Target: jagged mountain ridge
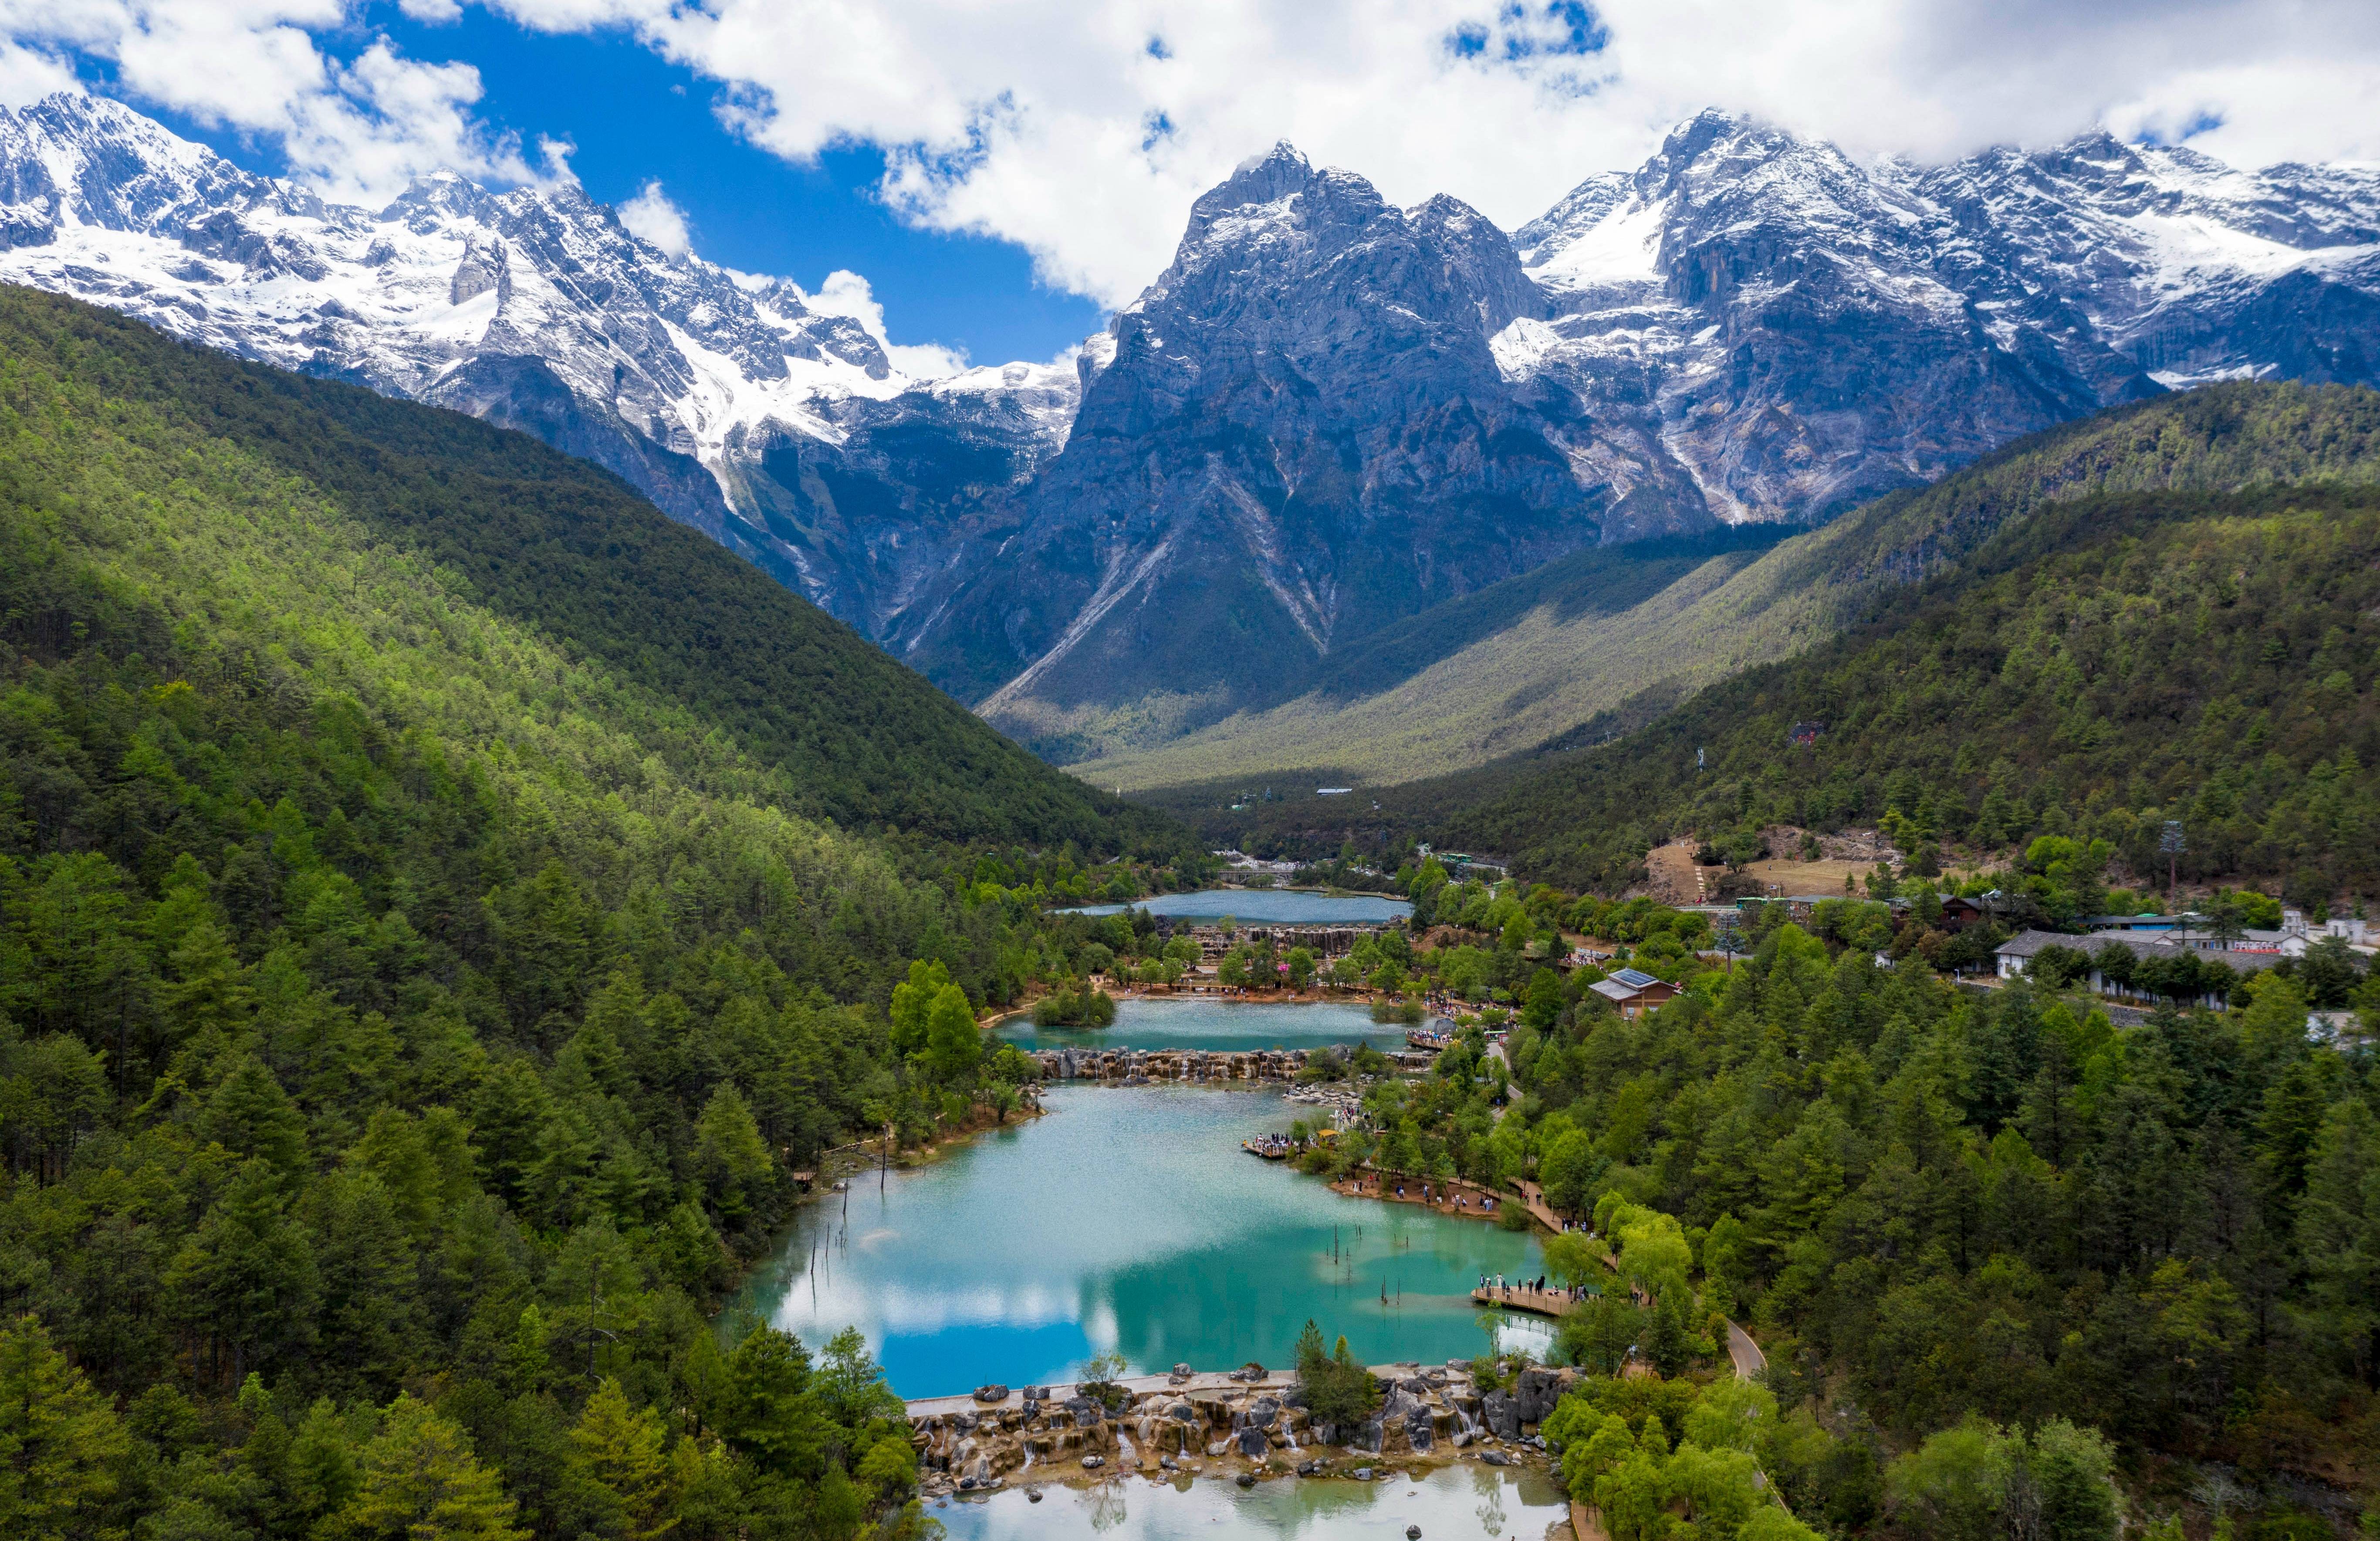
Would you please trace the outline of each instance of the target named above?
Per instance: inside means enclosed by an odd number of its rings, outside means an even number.
[[[2281,166],[2242,173],[2192,153],[2089,137],[2048,151],[1994,151],[1940,167],[1853,161],[1834,147],[1714,112],[1682,124],[1641,169],[1594,176],[1510,237],[1451,198],[1399,211],[1354,173],[1315,168],[1283,146],[1199,200],[1172,266],[1070,366],[1014,364],[928,382],[904,378],[856,321],[820,313],[800,290],[653,249],[573,187],[489,191],[442,176],[377,212],[329,205],[293,185],[247,174],[117,103],[67,95],[0,117],[0,276],[109,304],[212,346],[491,417],[602,463],[1061,760],[1151,744],[1296,694],[1330,654],[1391,624],[1586,546],[1748,522],[1815,523],[1890,489],[1925,482],[2019,435],[2177,384],[2257,374],[2371,382],[2380,363],[2380,176],[2365,168]]]
[[[1284,144],[1197,200],[1173,264],[1110,328],[1113,352],[1090,376],[1068,443],[1023,494],[993,564],[997,579],[962,573],[912,656],[1003,725],[1048,748],[1057,734],[1106,732],[1120,707],[1139,732],[1170,733],[1220,714],[1260,682],[1324,656],[1338,640],[1527,569],[1601,538],[1605,501],[1568,449],[1577,413],[1566,392],[1506,381],[1488,340],[1539,300],[1501,230],[1450,197],[1400,211],[1353,173],[1318,169]]]
[[[2368,168],[2282,166],[2243,173],[2186,149],[2126,146],[2101,133],[2041,152],[1998,149],[1939,167],[1854,163],[1836,148],[1711,112],[1681,126],[1643,169],[1591,178],[1513,238],[1549,307],[1497,340],[1514,375],[1553,374],[1607,413],[1638,416],[1726,519],[1824,516],[1881,491],[1933,478],[2019,434],[2167,387],[2266,375],[2369,383],[2380,370],[2380,178]]]
[[[1017,363],[922,382],[901,374],[856,320],[817,310],[796,285],[661,251],[572,184],[492,193],[452,173],[425,178],[378,212],[327,202],[294,183],[251,174],[106,98],[60,94],[0,118],[0,277],[126,309],[179,335],[255,360],[338,378],[518,427],[619,474],[674,516],[706,531],[839,616],[880,637],[888,600],[937,554],[837,516],[832,501],[798,495],[820,456],[880,466],[886,441],[938,444],[941,482],[964,458],[983,487],[1018,482],[1063,439],[1078,389],[1073,369]],[[875,499],[925,503],[924,528],[941,523],[935,495],[888,479],[860,474]]]
[[[2279,167],[2242,174],[2188,151],[2125,147],[2102,134],[2046,152],[1998,151],[1939,168],[1855,162],[1835,147],[1714,112],[1682,124],[1642,169],[1590,178],[1491,254],[1476,237],[1485,221],[1448,198],[1398,212],[1349,173],[1315,170],[1283,146],[1199,200],[1172,269],[1112,325],[1119,360],[1088,382],[1074,435],[1022,499],[1000,566],[1025,581],[980,580],[913,644],[915,657],[1017,736],[1061,759],[1099,758],[1178,737],[1298,697],[1334,647],[1585,546],[1755,522],[1815,523],[1893,490],[1927,483],[2013,439],[2180,385],[2258,374],[2369,383],[2380,370],[2380,174],[2350,168]],[[1293,469],[1333,452],[1352,474],[1318,497]],[[1492,458],[1445,428],[1450,410],[1491,426]],[[1252,574],[1277,601],[1218,603],[1216,589]],[[1434,461],[1449,471],[1537,467],[1545,478],[1413,474]],[[1349,431],[1311,408],[1318,401],[1362,426]],[[1257,446],[1219,443],[1219,424]]]

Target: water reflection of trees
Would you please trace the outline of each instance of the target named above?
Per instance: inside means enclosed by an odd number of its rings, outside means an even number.
[[[1475,1511],[1487,1536],[1507,1535],[1508,1514],[1504,1503],[1506,1489],[1500,1472],[1491,1468],[1470,1468],[1475,1491],[1483,1500]]]
[[[1127,1518],[1125,1485],[1119,1480],[1106,1479],[1096,1484],[1087,1495],[1089,1522],[1095,1532],[1105,1533],[1120,1527]]]

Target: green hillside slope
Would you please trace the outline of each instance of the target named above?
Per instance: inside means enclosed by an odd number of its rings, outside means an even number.
[[[1658,563],[1636,574],[1627,602],[1572,603],[1550,593],[1503,626],[1388,684],[1370,674],[1356,698],[1317,690],[1261,713],[1242,714],[1158,749],[1075,766],[1093,784],[1131,790],[1313,777],[1374,785],[1408,781],[1633,726],[1715,679],[1802,651],[1869,611],[1884,592],[1950,563],[2034,507],[2098,491],[2208,489],[2380,477],[2380,394],[2341,387],[2241,384],[2189,393],[2115,411],[2022,441],[1926,490],[1892,495],[1762,552],[1728,552],[1675,575]],[[1493,588],[1457,604],[1503,613]],[[1427,631],[1438,612],[1407,625]]]
[[[1444,839],[1516,854],[1527,869],[1583,886],[1621,882],[1650,843],[1689,831],[1722,839],[1779,822],[1825,829],[1904,817],[1921,836],[1991,849],[2042,832],[2103,837],[2140,872],[2157,871],[2161,822],[2181,819],[2190,842],[2183,875],[2283,880],[2310,900],[2380,887],[2380,488],[2337,485],[2241,492],[2103,495],[2056,504],[2000,533],[1960,569],[1902,593],[1876,619],[1793,661],[1754,670],[1711,688],[1639,733],[1490,784],[1484,777],[1411,791],[1449,812],[1430,821]],[[1791,742],[1797,722],[1818,725],[1815,743]]]
[[[309,380],[185,346],[124,318],[30,291],[0,288],[0,346],[19,369],[73,379],[77,389],[138,413],[164,453],[184,454],[184,441],[226,441],[281,476],[301,479],[375,541],[403,548],[492,615],[530,630],[618,686],[650,690],[729,735],[755,766],[784,772],[773,795],[783,805],[848,826],[887,826],[941,840],[1019,840],[1112,848],[1120,837],[1168,838],[1162,828],[1046,768],[846,627],[659,512],[610,474],[521,434],[338,383]]]
[[[905,1422],[857,1337],[810,1344],[710,1319],[738,1268],[772,1247],[820,1153],[892,1126],[904,1144],[1014,1108],[1017,1057],[986,1053],[975,1008],[1080,969],[1087,919],[1046,916],[975,853],[833,827],[802,810],[1117,844],[1131,828],[758,575],[567,460],[466,419],[193,355],[66,301],[0,294],[0,1535],[35,1536],[708,1537],[923,1533]],[[1031,881],[1069,876],[1064,857],[1012,850]]]

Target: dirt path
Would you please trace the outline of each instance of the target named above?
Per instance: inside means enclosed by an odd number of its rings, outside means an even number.
[[[1661,903],[1675,905],[1694,904],[1706,902],[1704,870],[1694,860],[1695,846],[1692,841],[1682,841],[1652,849],[1645,856],[1648,895]]]

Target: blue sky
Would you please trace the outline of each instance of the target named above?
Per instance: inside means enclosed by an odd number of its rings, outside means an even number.
[[[669,62],[620,31],[564,35],[532,33],[473,7],[453,25],[420,26],[390,6],[374,6],[369,19],[411,57],[466,60],[479,68],[485,92],[474,114],[496,131],[515,131],[533,160],[540,138],[567,139],[576,147],[569,163],[589,195],[608,203],[625,203],[654,177],[686,215],[697,254],[738,269],[786,276],[812,290],[834,269],[853,270],[870,281],[893,341],[962,348],[975,364],[1048,358],[1104,324],[1097,302],[1037,283],[1029,253],[1009,241],[931,232],[905,224],[873,195],[885,162],[874,146],[827,149],[811,166],[780,158],[726,131],[712,112],[722,88]],[[134,104],[246,167],[276,174],[285,171],[277,142],[215,129],[137,97]],[[104,90],[106,72],[85,60],[87,77]],[[324,36],[325,52],[348,53],[335,37]]]

